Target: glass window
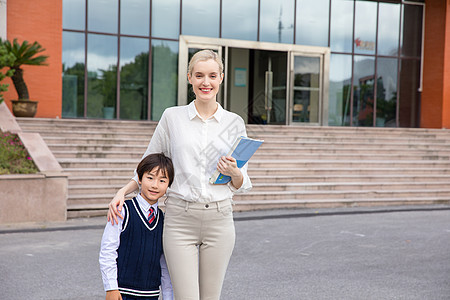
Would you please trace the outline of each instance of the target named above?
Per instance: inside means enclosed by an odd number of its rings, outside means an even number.
[[[66,29],[85,30],[85,1],[73,0],[63,0],[63,28]]]
[[[222,5],[222,37],[225,38],[257,41],[258,12],[258,0],[242,1],[223,0]],[[239,23],[239,27],[235,25]]]
[[[152,96],[151,119],[156,121],[160,119],[163,112],[166,108],[177,105],[178,71],[178,42],[154,40],[152,42]]]
[[[376,127],[396,127],[396,117],[397,95],[397,64],[398,60],[394,58],[378,58],[377,63],[377,85],[376,92],[377,90],[376,113]]]
[[[154,37],[169,38],[178,39],[179,35],[180,6],[180,0],[152,0],[152,36]]]
[[[329,113],[328,122],[330,126],[346,126],[350,125],[351,84],[352,60],[352,55],[331,54],[330,62],[329,85]]]
[[[296,44],[328,47],[328,36],[329,14],[329,0],[318,0],[314,1],[306,0],[298,0],[297,3],[296,14],[297,18],[296,23]]]
[[[399,115],[399,127],[419,127],[420,113],[420,94],[418,91],[420,83],[420,60],[414,60],[402,59],[401,62],[400,72]]]
[[[294,0],[281,0],[277,1],[265,0],[261,0],[260,15],[260,41],[284,43],[293,43],[294,21],[294,12],[295,14]]]
[[[378,34],[378,55],[398,56],[399,35],[400,15],[400,4],[384,3],[379,2],[379,7]]]
[[[220,0],[209,0],[206,6],[205,0],[191,0],[182,2],[182,35],[190,35],[210,37],[219,37],[220,15]]]
[[[149,27],[150,5],[150,0],[127,0],[125,1],[121,1],[121,34],[140,35],[149,36]]]
[[[352,43],[353,21],[353,1],[349,0],[331,0],[331,8],[330,45],[331,51],[340,52],[352,52]]]
[[[62,39],[63,37],[63,43],[62,60],[63,66],[62,111],[62,117],[84,117],[84,89],[85,67],[85,35],[81,33],[67,32],[63,32]]]
[[[115,117],[116,96],[117,78],[117,37],[111,36],[92,34],[88,34],[87,68],[88,84],[87,117],[94,118],[100,118],[111,119]]]
[[[355,19],[354,52],[360,54],[375,54],[377,15],[377,3],[369,1],[355,1]]]
[[[88,30],[93,31],[111,33],[117,33],[118,29],[118,0],[88,0]]]
[[[145,120],[147,119],[148,97],[148,91],[149,39],[122,37],[120,41],[120,119]]]
[[[374,57],[364,56],[356,56],[355,54],[354,59],[353,87],[353,126],[373,126],[373,115],[375,71]]]
[[[402,38],[402,56],[417,57],[421,57],[422,35],[423,5],[409,5],[403,4],[403,15]]]
[[[319,123],[320,96],[320,57],[314,57],[300,56],[294,56],[294,70],[293,75],[294,79],[293,94],[293,122],[302,122]]]

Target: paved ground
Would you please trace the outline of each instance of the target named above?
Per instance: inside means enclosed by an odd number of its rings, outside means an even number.
[[[237,240],[235,250],[225,279],[222,300],[263,299],[450,299],[450,206],[422,206],[418,207],[359,208],[307,210],[282,210],[235,213]],[[19,299],[104,299],[98,263],[98,252],[104,224],[104,218],[70,220],[64,223],[40,224],[27,224],[19,226],[0,226],[0,299],[12,300]]]

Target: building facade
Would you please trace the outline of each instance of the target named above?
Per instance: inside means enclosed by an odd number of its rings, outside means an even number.
[[[226,74],[219,100],[224,107],[239,114],[250,124],[317,125],[346,126],[450,128],[450,18],[450,0],[406,1],[311,0],[207,0],[48,0],[42,1],[5,0],[7,39],[38,41],[45,47],[50,58],[48,66],[26,68],[25,74],[33,100],[40,100],[37,117],[86,118],[137,120],[158,120],[166,107],[188,103],[193,98],[186,81],[187,61],[197,49],[209,48],[220,53],[224,61]],[[15,92],[11,87],[5,98],[14,100]]]

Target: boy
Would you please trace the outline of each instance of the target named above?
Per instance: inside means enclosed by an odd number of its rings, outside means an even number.
[[[108,221],[103,234],[99,259],[103,282],[106,293],[106,300],[127,299],[158,299],[160,292],[159,288],[161,284],[163,299],[172,299],[172,287],[163,253],[162,236],[164,218],[163,213],[158,207],[158,199],[164,195],[168,187],[172,184],[174,177],[174,169],[171,159],[160,153],[155,153],[147,156],[140,162],[136,170],[141,188],[140,193],[132,199],[126,201],[122,213],[123,219],[119,219],[118,225],[112,225]]]

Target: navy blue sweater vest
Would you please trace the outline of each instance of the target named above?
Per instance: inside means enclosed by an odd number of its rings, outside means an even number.
[[[123,294],[139,298],[144,298],[157,299],[159,295],[159,287],[161,283],[161,271],[160,260],[163,250],[162,242],[163,224],[164,217],[162,211],[158,208],[157,218],[150,224],[144,214],[139,207],[138,201],[135,199],[125,201],[125,214],[122,231],[120,237],[120,245],[118,249],[117,268],[118,266],[118,279],[119,291]]]

